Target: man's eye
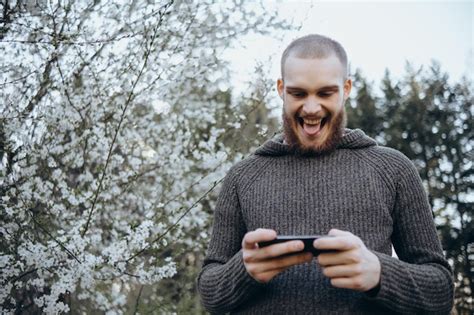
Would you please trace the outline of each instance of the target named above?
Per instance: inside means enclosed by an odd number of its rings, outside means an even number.
[[[298,92],[294,92],[290,94],[293,96],[299,98],[301,98],[305,96],[305,93]]]
[[[322,97],[328,97],[332,95],[334,93],[330,92],[326,92],[324,93],[320,93],[318,94]]]

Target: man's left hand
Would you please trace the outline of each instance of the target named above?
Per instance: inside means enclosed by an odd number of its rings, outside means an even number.
[[[323,249],[336,250],[334,252],[319,254],[318,261],[323,270],[323,274],[331,279],[331,283],[334,287],[351,289],[364,292],[374,288],[379,285],[381,272],[381,266],[378,257],[369,250],[360,238],[349,232],[336,229],[332,229],[328,234],[334,236],[330,238],[322,238],[315,240],[313,246],[318,249]]]

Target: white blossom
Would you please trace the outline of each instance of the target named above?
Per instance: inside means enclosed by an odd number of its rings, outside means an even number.
[[[0,76],[1,166],[0,171],[2,223],[0,229],[2,244],[0,255],[0,299],[6,309],[0,309],[1,314],[15,310],[15,299],[24,292],[36,305],[38,312],[57,314],[70,312],[66,296],[72,296],[80,303],[78,312],[97,310],[113,314],[131,312],[127,303],[137,286],[156,283],[177,273],[178,268],[172,257],[156,256],[175,245],[191,247],[208,235],[201,230],[207,225],[208,216],[202,204],[196,203],[215,183],[220,181],[232,164],[241,158],[229,144],[221,140],[229,129],[241,129],[246,118],[231,114],[227,103],[219,98],[223,86],[228,86],[226,64],[219,56],[239,32],[260,31],[273,22],[271,13],[258,18],[248,15],[249,8],[236,2],[192,1],[134,1],[114,0],[106,3],[75,1],[68,7],[57,1],[49,1],[46,7],[26,6],[24,11],[12,10],[12,23],[7,23],[1,43]]]

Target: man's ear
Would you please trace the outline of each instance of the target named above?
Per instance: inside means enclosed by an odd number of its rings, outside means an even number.
[[[344,89],[344,94],[343,96],[344,102],[348,99],[351,91],[352,85],[352,81],[351,79],[347,79],[344,84],[343,91]]]
[[[284,99],[284,83],[282,79],[278,79],[277,82],[277,90],[279,95],[281,99]]]

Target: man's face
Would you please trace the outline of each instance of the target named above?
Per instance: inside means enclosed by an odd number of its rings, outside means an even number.
[[[342,136],[345,123],[345,115],[344,104],[348,97],[352,86],[351,80],[345,80],[345,69],[337,57],[333,55],[322,59],[305,59],[289,56],[285,63],[284,76],[283,80],[279,79],[277,83],[278,92],[284,102],[283,111],[283,119],[285,138],[289,145],[301,154],[310,155],[319,155],[333,151]]]

